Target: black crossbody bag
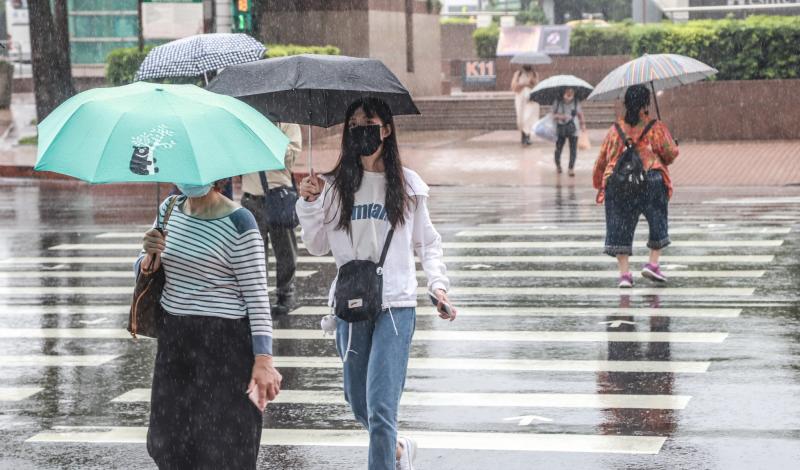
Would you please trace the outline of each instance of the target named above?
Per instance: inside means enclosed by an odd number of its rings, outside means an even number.
[[[339,319],[351,323],[374,319],[382,311],[383,275],[383,267],[393,235],[393,228],[388,232],[378,264],[368,260],[353,260],[341,266],[338,271],[334,296],[334,313]]]
[[[271,227],[294,229],[299,223],[295,207],[298,198],[296,188],[281,187],[270,189],[267,180],[266,173],[262,171],[259,174],[264,195],[265,216],[267,225]]]

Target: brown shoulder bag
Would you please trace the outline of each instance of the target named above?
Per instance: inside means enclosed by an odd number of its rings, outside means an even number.
[[[165,313],[160,303],[165,281],[165,272],[162,264],[158,270],[149,274],[137,273],[137,279],[129,315],[129,323],[127,329],[135,339],[140,336],[157,338],[159,326]],[[177,200],[177,196],[173,196],[170,200],[161,226],[156,228],[163,234]],[[151,263],[155,263],[155,256]]]

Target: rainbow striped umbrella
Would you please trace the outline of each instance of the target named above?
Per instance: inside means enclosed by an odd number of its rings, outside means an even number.
[[[641,57],[630,61],[609,73],[595,88],[587,100],[611,100],[623,97],[628,87],[635,85],[650,84],[655,96],[656,91],[672,88],[702,80],[716,74],[717,70],[693,58],[675,54],[658,54],[650,55],[646,54]],[[656,107],[658,112],[657,100]]]

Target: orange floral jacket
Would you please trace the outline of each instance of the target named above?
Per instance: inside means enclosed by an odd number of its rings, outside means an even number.
[[[661,171],[668,191],[668,197],[672,198],[673,188],[668,168],[678,157],[679,150],[666,125],[659,120],[637,146],[645,170],[656,170]],[[607,179],[612,173],[617,161],[624,151],[624,143],[613,125],[608,132],[602,144],[598,158],[594,165],[593,180],[594,188],[598,189],[597,202],[602,203],[605,198],[605,190]],[[621,119],[619,123],[625,134],[635,142],[639,139],[647,122],[642,122],[635,126],[630,126]]]

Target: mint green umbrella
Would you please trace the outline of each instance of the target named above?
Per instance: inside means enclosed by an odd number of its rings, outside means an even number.
[[[163,182],[202,185],[233,176],[260,171],[284,168],[284,156],[289,140],[283,133],[259,112],[237,99],[207,91],[192,85],[167,85],[138,82],[127,86],[94,89],[78,94],[61,105],[39,124],[38,155],[35,169],[68,175],[92,183],[141,182]]]

